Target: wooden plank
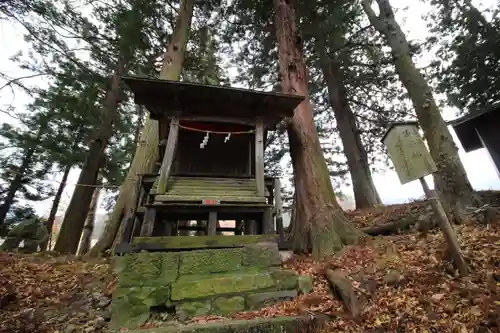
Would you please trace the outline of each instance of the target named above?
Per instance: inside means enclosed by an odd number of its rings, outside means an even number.
[[[184,188],[182,189],[176,188],[168,190],[168,192],[164,194],[158,194],[160,195],[185,196],[189,197],[192,196],[196,196],[205,197],[207,200],[211,197],[251,197],[262,198],[257,195],[255,189],[251,190],[239,189],[229,189],[208,187],[208,188],[197,188]],[[268,197],[269,191],[265,190],[266,197]]]
[[[166,147],[165,152],[160,170],[160,175],[158,181],[158,185],[156,191],[161,194],[166,193],[168,179],[171,171],[176,148],[177,144],[179,128],[179,121],[178,117],[172,117],[170,124],[170,128]]]
[[[211,116],[213,117],[205,116],[184,116],[183,115],[182,120],[198,122],[212,122],[221,123],[240,124],[254,126],[255,124],[255,119],[250,119],[231,117],[219,117]]]
[[[153,233],[154,227],[156,220],[156,208],[152,207],[147,207],[145,212],[141,229],[140,235],[144,237],[148,237],[152,235]]]
[[[170,202],[174,201],[181,202],[198,202],[201,204],[202,201],[206,199],[212,199],[216,200],[218,199],[222,202],[235,202],[235,203],[239,202],[262,203],[266,203],[265,197],[232,197],[234,196],[218,198],[214,197],[207,197],[207,195],[200,196],[200,195],[191,196],[163,194],[163,195],[155,195],[155,201],[166,202]]]
[[[264,143],[263,139],[264,133],[264,123],[262,118],[258,118],[256,123],[255,142],[255,176],[257,191],[257,195],[263,198],[265,194],[264,175]]]
[[[283,207],[281,193],[281,189],[280,180],[281,179],[277,178],[274,181],[274,204],[276,223],[276,230],[279,236],[280,241],[284,241],[284,230],[282,213],[283,211]]]
[[[216,235],[217,223],[217,212],[213,211],[212,210],[209,214],[207,229],[207,234],[208,236],[212,236]]]

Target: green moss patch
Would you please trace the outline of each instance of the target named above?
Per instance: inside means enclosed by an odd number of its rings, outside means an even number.
[[[218,298],[213,302],[213,307],[212,314],[223,315],[239,312],[245,310],[245,299],[241,296],[236,296],[227,298],[222,297]]]
[[[172,284],[172,292],[171,297],[172,301],[178,301],[186,299],[192,299],[243,292],[262,289],[273,287],[277,284],[270,273],[257,273],[255,274],[249,274],[215,275],[211,277],[187,278],[182,277]]]
[[[259,268],[267,268],[271,267],[280,266],[281,260],[277,243],[271,242],[264,243],[252,244],[243,248],[243,258],[242,262],[244,266],[249,266]]]
[[[242,264],[242,254],[243,250],[240,248],[232,248],[230,249],[218,249],[204,250],[185,252],[181,253],[181,263],[179,273],[181,275],[207,275],[213,273],[217,273],[237,271],[241,270]]]
[[[191,249],[214,248],[237,247],[242,247],[249,244],[255,244],[263,242],[277,242],[278,238],[278,235],[237,235],[233,236],[198,236],[194,237],[190,236],[180,236],[158,237],[134,237],[133,242],[134,245],[141,244],[158,244],[163,246],[166,250],[171,249]]]

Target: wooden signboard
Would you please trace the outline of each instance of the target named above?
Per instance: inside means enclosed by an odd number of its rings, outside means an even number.
[[[387,149],[401,184],[405,184],[433,173],[437,171],[436,166],[425,145],[418,131],[416,124],[412,123],[395,123],[389,129],[382,140]]]
[[[455,232],[451,225],[438,197],[433,194],[425,180],[424,177],[437,171],[436,166],[425,145],[418,131],[416,123],[394,123],[389,129],[382,139],[387,148],[390,157],[392,161],[401,183],[404,184],[419,179],[425,194],[427,198],[430,202],[438,220],[439,224],[453,256],[456,264],[462,277],[467,276],[468,272],[468,268],[460,249]]]

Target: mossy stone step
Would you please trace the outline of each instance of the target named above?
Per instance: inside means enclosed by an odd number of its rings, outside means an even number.
[[[278,239],[278,235],[270,234],[266,234],[262,235],[245,235],[223,236],[176,236],[154,237],[133,237],[133,245],[142,244],[160,244],[165,250],[190,249],[219,248],[242,247],[252,244],[265,243],[270,242],[277,243]]]
[[[304,333],[313,333],[318,332],[323,326],[326,321],[324,317],[311,318],[309,317],[302,316],[298,317],[285,317],[263,318],[258,318],[250,320],[229,320],[220,322],[199,324],[177,325],[172,325],[165,327],[146,329],[138,329],[126,331],[130,333],[172,333],[176,332],[193,333],[295,333],[299,332]],[[108,333],[119,333],[121,330],[112,330]]]

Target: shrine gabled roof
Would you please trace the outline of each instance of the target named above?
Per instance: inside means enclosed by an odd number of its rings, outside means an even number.
[[[215,117],[233,117],[251,119],[258,117],[263,117],[271,121],[278,121],[285,117],[293,117],[294,109],[304,100],[303,96],[271,92],[265,92],[221,86],[199,84],[157,79],[134,77],[124,77],[124,81],[134,94],[135,102],[146,107],[151,113],[152,119],[157,119],[163,115],[179,113],[183,115],[199,115]]]

